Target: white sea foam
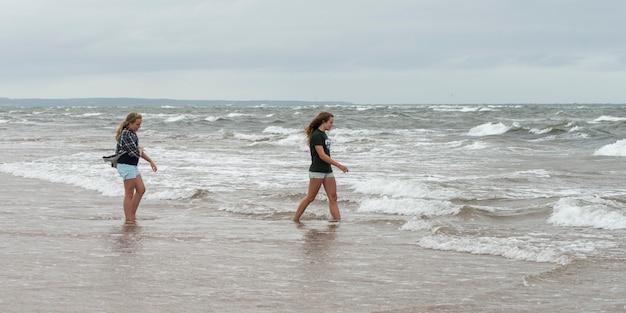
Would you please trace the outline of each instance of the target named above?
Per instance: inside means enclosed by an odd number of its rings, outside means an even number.
[[[592,123],[611,122],[625,121],[626,119],[626,118],[621,117],[607,116],[600,116],[592,121]]]
[[[599,156],[626,156],[626,139],[622,139],[612,144],[605,145],[594,152],[594,155]]]
[[[512,174],[511,177],[536,178],[547,178],[551,177],[551,173],[548,171],[544,169],[532,169],[534,170],[517,171]]]
[[[166,119],[165,120],[166,123],[172,123],[181,121],[189,118],[187,115],[183,114],[182,115],[178,115],[172,116]]]
[[[429,199],[443,200],[460,197],[461,196],[458,191],[451,189],[443,188],[437,185],[431,185],[422,181],[388,178],[375,178],[371,179],[361,179],[355,182],[352,187],[356,193],[361,193],[370,196],[387,196],[391,198]]]
[[[533,128],[529,130],[530,133],[537,134],[543,134],[551,132],[554,129],[550,128],[546,128],[542,129]]]
[[[477,141],[473,142],[469,145],[464,146],[463,148],[469,150],[480,150],[485,149],[489,147],[489,144],[486,143],[481,141]]]
[[[412,216],[426,216],[430,217],[435,216],[452,215],[457,214],[460,210],[460,206],[454,205],[448,201],[434,200],[412,199],[409,198],[395,199],[384,196],[385,197],[372,199],[361,199],[358,212],[369,213],[375,213],[399,215]]]
[[[575,126],[573,127],[569,130],[567,131],[570,132],[577,132],[582,130],[583,129],[579,126]],[[569,124],[568,127],[570,126]]]
[[[117,197],[123,196],[123,187],[118,172],[107,163],[102,162],[101,156],[93,153],[78,153],[76,154],[50,157],[28,162],[5,163],[0,165],[0,171],[22,177],[38,179],[56,183],[61,183],[99,192],[104,196]],[[139,167],[143,179],[150,190],[144,197],[148,199],[186,199],[190,197],[200,188],[216,187],[211,180],[202,181],[202,176],[198,179],[192,179],[204,171],[209,175],[215,175],[215,168],[210,165],[214,162],[226,163],[226,161],[214,158],[206,159],[195,153],[189,153],[164,150],[157,148],[151,149],[152,157],[158,161],[159,172],[153,174],[146,162],[140,162]],[[161,163],[159,159],[174,160],[186,164],[194,164],[193,168],[176,164],[176,169],[172,171],[169,168],[172,163],[167,162]]]
[[[430,107],[435,111],[454,112],[474,112],[478,111],[482,108],[478,106],[457,106],[445,105],[441,105],[439,106],[434,106]]]
[[[583,258],[600,248],[606,248],[613,244],[606,242],[602,244],[597,242],[589,241],[567,241],[551,240],[529,236],[523,237],[508,237],[504,238],[483,236],[482,237],[460,236],[456,236],[437,234],[422,237],[417,244],[424,248],[448,251],[452,251],[499,256],[515,260],[564,264],[568,264],[572,259]]]
[[[441,142],[418,142],[415,144],[420,150],[425,149],[434,149],[438,150],[443,149],[455,148],[463,146],[466,142],[462,140],[457,140],[459,141]]]
[[[232,112],[234,113],[231,113],[227,114],[227,117],[231,118],[238,117],[251,116],[250,114],[242,113]]]
[[[407,231],[415,231],[430,230],[434,227],[431,223],[426,220],[419,218],[414,218],[408,221],[400,227],[400,230]]]
[[[452,112],[478,112],[491,111],[495,111],[498,109],[495,107],[473,106],[469,106],[447,105],[439,105],[437,106],[431,106],[430,108],[435,111]]]
[[[263,133],[233,133],[232,137],[239,140],[250,142],[250,145],[255,146],[259,144],[281,146],[288,146],[295,147],[299,150],[308,149],[306,145],[304,133],[298,132],[291,132],[286,129],[281,130],[278,128],[276,129],[261,132]]]
[[[332,129],[328,134],[333,134],[348,137],[360,138],[364,138],[378,136],[382,134],[387,133],[398,135],[407,136],[418,136],[429,130],[419,129],[414,130],[398,129],[368,129],[354,128],[356,129],[348,128],[344,128],[338,127]]]
[[[291,128],[286,128],[279,126],[267,126],[263,131],[263,133],[273,134],[288,135],[294,134],[297,133],[302,133],[302,130]]]
[[[510,130],[510,128],[502,123],[486,123],[481,125],[476,126],[469,130],[468,135],[471,136],[481,136],[498,135],[503,134]]]
[[[389,178],[376,178],[372,179],[360,180],[353,183],[352,187],[355,193],[360,193],[366,195],[359,200],[359,212],[388,214],[412,216],[432,216],[453,215],[458,213],[461,207],[451,203],[448,199],[460,197],[457,191],[418,181],[411,181]]]
[[[285,146],[294,147],[299,151],[308,151],[308,146],[306,146],[305,137],[303,133],[293,133],[283,138],[277,139],[272,140],[271,143],[272,144],[279,146]]]
[[[263,134],[249,133],[238,133],[238,132],[233,134],[233,137],[237,139],[256,142],[257,141],[269,141],[272,137],[268,135]]]
[[[123,195],[123,189],[119,181],[119,177],[116,171],[108,165],[102,162],[97,164],[91,163],[83,163],[79,161],[88,157],[93,160],[97,161],[101,160],[100,156],[85,154],[87,153],[82,153],[72,156],[56,156],[32,162],[28,162],[8,163],[0,164],[0,171],[8,173],[17,176],[38,179],[56,183],[62,183],[100,192],[105,196],[119,196]]]
[[[566,226],[589,227],[605,229],[626,229],[626,212],[623,208],[623,205],[614,201],[604,199],[597,197],[569,197],[558,200],[553,207],[553,211],[548,220],[549,223],[560,226]]]

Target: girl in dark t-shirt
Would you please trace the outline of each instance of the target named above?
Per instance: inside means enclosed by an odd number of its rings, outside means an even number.
[[[332,169],[330,164],[322,160],[320,156],[315,147],[318,146],[323,146],[323,152],[330,157],[330,146],[331,142],[326,133],[318,129],[314,129],[309,139],[309,143],[312,162],[309,169],[310,172],[328,173],[332,173]]]
[[[334,117],[330,112],[320,112],[309,124],[305,129],[305,133],[310,147],[312,163],[309,169],[309,176],[310,180],[307,194],[300,203],[294,216],[293,220],[297,222],[310,203],[314,201],[321,186],[323,185],[329,201],[329,208],[334,221],[340,220],[340,214],[337,202],[336,183],[335,179],[333,175],[331,165],[335,166],[344,172],[348,172],[348,168],[334,160],[330,156],[330,141],[325,132],[333,127]]]

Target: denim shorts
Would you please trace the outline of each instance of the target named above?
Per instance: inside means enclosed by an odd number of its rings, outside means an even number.
[[[321,172],[309,172],[309,178],[314,179],[324,179],[330,177],[334,177],[333,173],[331,172],[327,173]]]
[[[128,164],[118,163],[117,166],[118,173],[119,173],[121,177],[125,180],[129,179],[133,179],[140,175],[139,171],[137,166]]]

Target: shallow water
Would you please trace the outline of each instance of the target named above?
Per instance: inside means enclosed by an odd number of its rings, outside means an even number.
[[[259,106],[224,105],[218,106],[149,106],[134,108],[145,116],[139,139],[160,168],[153,174],[144,162],[140,166],[148,191],[138,213],[139,226],[123,227],[121,207],[122,185],[117,173],[100,159],[114,150],[113,132],[130,107],[0,107],[0,169],[3,187],[0,212],[5,286],[0,301],[2,311],[102,312],[133,308],[152,311],[188,311],[289,312],[294,310],[352,312],[624,312],[626,303],[625,254],[626,216],[622,186],[625,150],[623,106],[546,106],[518,105],[488,106]],[[308,152],[300,129],[321,109],[335,113],[337,126],[330,133],[333,157],[351,168],[348,174],[336,173],[343,222],[329,223],[324,193],[307,211],[300,226],[289,221],[307,186]]]

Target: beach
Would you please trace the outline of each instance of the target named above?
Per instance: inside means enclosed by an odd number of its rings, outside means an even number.
[[[226,214],[198,214],[164,201],[145,201],[140,208],[137,226],[124,226],[119,199],[105,198],[92,191],[78,191],[75,187],[0,174],[3,184],[1,196],[2,287],[0,306],[2,312],[321,312],[624,312],[624,262],[596,264],[590,259],[554,271],[554,264],[514,261],[493,256],[456,253],[416,248],[413,237],[397,235],[398,221],[392,219],[374,223],[353,221],[349,214],[339,224],[321,220],[304,221],[301,225],[285,219],[271,220],[243,218]]]
[[[0,312],[526,312],[626,312],[626,197],[622,186],[626,168],[626,132],[623,105],[439,105],[265,104],[123,104],[82,105],[78,102],[32,106],[0,105],[0,250],[1,270]],[[351,170],[347,173],[335,172],[342,221],[331,223],[325,194],[322,190],[297,224],[291,221],[297,206],[306,193],[310,155],[301,129],[322,109],[335,114],[335,125],[329,133],[332,156]],[[136,226],[124,226],[122,209],[123,183],[117,172],[101,159],[113,153],[115,129],[130,110],[141,112],[144,118],[137,137],[160,169],[153,173],[146,161],[137,165],[148,190],[139,207]]]

